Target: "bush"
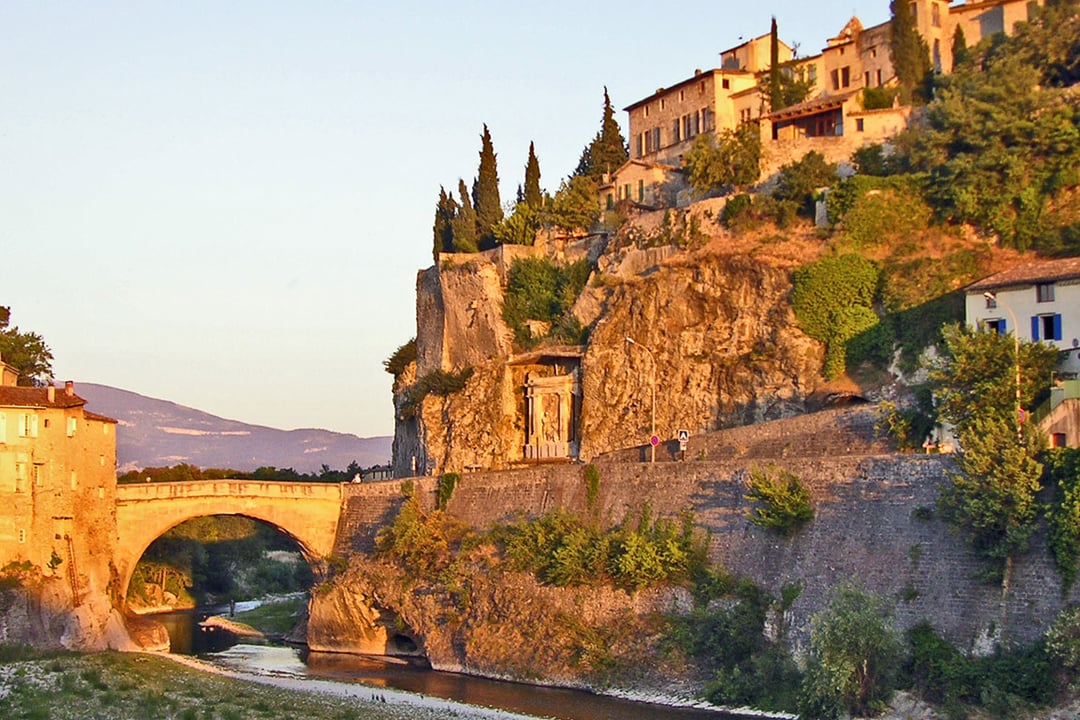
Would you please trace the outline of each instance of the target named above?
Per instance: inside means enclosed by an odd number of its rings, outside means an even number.
[[[434,370],[420,378],[407,392],[402,407],[402,413],[407,416],[411,415],[425,398],[430,394],[442,397],[446,397],[464,389],[474,372],[472,368],[466,368],[456,373],[442,370]]]
[[[771,465],[764,469],[755,467],[750,470],[747,482],[747,493],[744,497],[747,501],[758,504],[747,512],[747,516],[753,524],[768,529],[775,530],[783,535],[791,535],[814,516],[809,493],[797,475],[786,470]]]
[[[441,475],[437,482],[436,493],[436,508],[439,510],[446,510],[460,476],[456,473],[446,473]]]
[[[816,718],[834,718],[846,713],[870,716],[883,710],[893,690],[895,677],[900,667],[901,645],[889,618],[888,608],[881,598],[864,592],[852,585],[845,584],[837,587],[827,609],[813,617],[809,663],[799,703],[800,714]]]
[[[533,347],[544,337],[534,337],[527,324],[530,320],[545,323],[553,326],[550,334],[565,340],[581,340],[584,333],[583,326],[569,313],[584,287],[592,270],[590,263],[584,260],[566,265],[558,265],[544,258],[524,258],[516,261],[511,265],[508,275],[503,317],[507,324],[514,332],[516,342],[522,347]]]
[[[1064,685],[1072,692],[1080,691],[1080,606],[1075,606],[1062,612],[1046,634],[1046,647],[1047,653]]]
[[[838,179],[836,164],[828,163],[822,154],[815,151],[811,151],[798,161],[784,166],[780,169],[777,186],[773,193],[774,199],[782,201],[790,201],[796,204],[800,211],[813,218],[814,193],[820,188],[834,185]]]
[[[386,360],[383,362],[385,370],[396,378],[402,374],[408,365],[416,360],[416,339],[413,338],[396,349],[394,353]]]
[[[839,225],[843,237],[855,248],[865,248],[877,246],[889,241],[916,237],[929,229],[933,219],[933,211],[923,196],[925,180],[924,176],[908,175],[895,175],[887,177],[875,177],[867,175],[855,175],[839,184],[829,196],[827,202],[830,221]]]
[[[1047,509],[1047,521],[1049,532],[1049,544],[1063,582],[1063,591],[1067,591],[1076,581],[1080,560],[1080,450],[1061,448],[1048,451],[1045,455],[1043,484],[1054,488],[1053,500]]]

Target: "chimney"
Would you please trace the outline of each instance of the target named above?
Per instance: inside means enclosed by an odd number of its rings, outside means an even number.
[[[74,382],[69,380],[65,382],[65,394],[68,396],[74,396]]]
[[[51,384],[47,388],[47,398],[49,403],[55,402],[55,386]]]

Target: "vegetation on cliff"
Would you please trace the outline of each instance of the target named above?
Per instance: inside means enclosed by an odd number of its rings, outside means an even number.
[[[547,338],[571,344],[582,344],[586,336],[585,330],[571,313],[574,303],[588,280],[593,267],[587,260],[561,265],[544,258],[520,258],[511,265],[508,276],[503,314],[503,319],[513,331],[516,344],[524,348],[530,348]]]

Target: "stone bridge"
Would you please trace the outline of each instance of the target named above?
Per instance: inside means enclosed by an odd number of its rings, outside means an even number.
[[[127,588],[137,563],[150,544],[168,530],[185,521],[198,517],[214,515],[241,515],[268,523],[296,541],[302,553],[318,572],[325,558],[332,555],[346,486],[326,483],[292,483],[225,479],[211,481],[137,484],[126,484],[117,486],[117,515],[118,541],[115,561],[121,583],[120,597],[126,597]]]

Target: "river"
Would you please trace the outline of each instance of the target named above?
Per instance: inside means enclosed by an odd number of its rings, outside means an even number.
[[[209,610],[166,613],[152,616],[168,629],[173,652],[197,656],[219,667],[251,674],[313,678],[391,688],[485,707],[562,720],[731,720],[738,716],[707,709],[675,707],[627,700],[580,691],[493,680],[454,673],[441,672],[403,662],[387,661],[355,655],[314,653],[296,647],[274,644],[239,643],[232,633],[219,629],[203,629],[197,623],[214,612]]]

